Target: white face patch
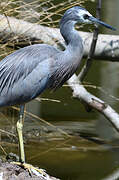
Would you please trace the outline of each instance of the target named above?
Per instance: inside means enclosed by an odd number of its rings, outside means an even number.
[[[80,22],[83,23],[93,24],[92,23],[90,20],[86,19],[84,19],[84,15],[92,16],[88,11],[84,10],[80,10],[78,14],[80,18]]]

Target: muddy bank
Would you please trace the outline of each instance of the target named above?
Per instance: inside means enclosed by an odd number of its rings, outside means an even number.
[[[44,175],[38,174],[40,173],[35,174],[35,171],[34,173],[31,169],[29,173],[29,170],[19,166],[15,164],[11,164],[10,162],[3,162],[0,158],[0,180],[60,180],[54,177],[52,177],[46,173]]]

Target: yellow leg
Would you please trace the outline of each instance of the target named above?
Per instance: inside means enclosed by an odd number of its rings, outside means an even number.
[[[18,160],[21,162],[12,162],[10,163],[15,164],[25,168],[28,169],[30,174],[32,173],[38,176],[42,176],[46,177],[48,176],[46,172],[42,169],[38,169],[38,168],[32,166],[32,165],[25,163],[25,154],[24,149],[23,136],[23,132],[22,132],[24,120],[24,111],[25,105],[21,105],[20,108],[20,113],[19,120],[17,122],[17,131],[18,135],[19,147],[19,155],[20,159]]]
[[[25,154],[24,150],[23,135],[23,131],[21,130],[23,130],[24,116],[24,111],[25,105],[21,105],[20,107],[20,111],[19,120],[17,122],[17,131],[18,135],[19,147],[19,151],[20,161],[21,163],[25,163]]]
[[[45,171],[46,170],[40,169],[39,169],[35,167],[30,164],[24,163],[21,164],[21,162],[11,162],[11,164],[14,164],[22,167],[26,169],[28,169],[29,173],[32,174],[32,172],[37,175],[40,176],[38,175],[46,176],[47,175]],[[40,174],[39,175],[39,173],[40,173]]]

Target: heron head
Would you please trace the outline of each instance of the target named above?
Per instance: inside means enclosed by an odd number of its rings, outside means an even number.
[[[106,27],[107,28],[111,29],[112,30],[116,30],[115,28],[107,24],[102,21],[101,21],[98,19],[92,16],[86,9],[79,6],[75,6],[69,9],[65,12],[64,17],[66,16],[67,21],[69,17],[69,20],[73,21],[77,23],[92,24],[98,24]]]

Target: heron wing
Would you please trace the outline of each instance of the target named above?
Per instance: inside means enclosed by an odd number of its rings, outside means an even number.
[[[55,54],[59,52],[59,51],[51,46],[45,45],[33,45],[21,49],[16,51],[13,53],[9,55],[0,62],[0,96],[1,106],[7,103],[8,105],[20,103],[19,102],[21,98],[21,101],[28,101],[30,100],[40,93],[45,87],[49,73],[50,63],[51,57]]]

